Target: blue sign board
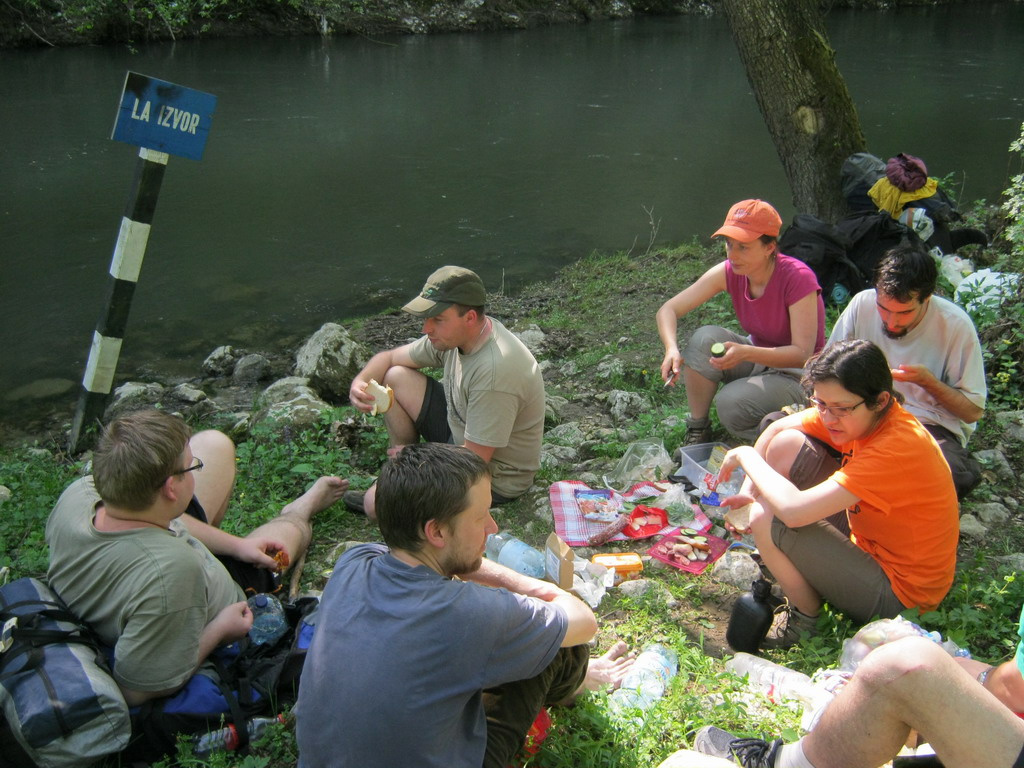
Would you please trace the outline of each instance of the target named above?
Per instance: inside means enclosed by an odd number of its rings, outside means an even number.
[[[128,71],[111,139],[195,160],[201,160],[209,132],[217,96]]]

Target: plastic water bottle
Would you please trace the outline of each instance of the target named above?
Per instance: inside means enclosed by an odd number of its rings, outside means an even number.
[[[275,596],[261,593],[249,598],[248,603],[253,615],[253,623],[249,633],[250,643],[257,645],[272,645],[288,631],[288,623],[281,603]]]
[[[542,553],[507,532],[502,532],[488,535],[485,547],[486,557],[522,574],[543,580],[546,572],[544,557]]]
[[[226,727],[197,736],[193,750],[194,754],[199,757],[203,757],[217,751],[233,751],[239,747],[239,738],[238,729],[233,723]],[[258,738],[270,725],[285,722],[282,714],[275,717],[254,717],[248,721],[246,729],[249,736],[250,742]]]
[[[785,700],[797,701],[807,706],[814,706],[819,702],[820,690],[813,685],[809,676],[757,656],[741,652],[725,663],[726,668],[738,676],[747,676],[750,689],[765,693],[771,701],[779,702]]]
[[[664,694],[668,684],[678,671],[678,656],[672,649],[658,644],[647,646],[636,659],[623,679],[619,688],[610,695],[609,702],[612,711],[618,713],[628,709],[649,710]]]
[[[752,582],[751,591],[743,593],[734,603],[726,633],[726,641],[733,650],[756,655],[762,642],[770,629],[774,613],[767,601],[771,588],[771,584],[762,578]]]

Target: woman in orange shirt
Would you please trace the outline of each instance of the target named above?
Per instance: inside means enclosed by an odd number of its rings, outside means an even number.
[[[953,581],[959,529],[959,510],[950,471],[933,437],[902,407],[884,353],[870,341],[856,340],[834,343],[809,361],[803,384],[814,407],[772,423],[752,446],[742,446],[729,452],[719,475],[723,482],[738,465],[747,476],[740,494],[725,501],[730,507],[752,502],[750,527],[762,559],[785,593],[788,603],[764,647],[790,647],[804,631],[813,634],[823,599],[861,624],[875,617],[894,617],[907,608],[934,609],[947,593]]]

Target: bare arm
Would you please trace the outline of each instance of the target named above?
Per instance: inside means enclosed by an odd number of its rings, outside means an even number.
[[[593,611],[580,599],[549,582],[533,578],[519,573],[485,558],[477,571],[461,576],[466,580],[487,586],[504,588],[511,592],[548,602],[561,607],[568,617],[568,627],[561,647],[568,647],[588,642],[597,632],[597,623]]]
[[[747,361],[775,368],[802,368],[813,352],[817,333],[817,292],[812,292],[788,307],[790,323],[791,343],[785,346],[775,347],[762,347],[726,342],[727,352],[725,357],[713,360],[712,364],[721,369],[728,369],[742,362]]]
[[[678,320],[685,315],[703,304],[719,293],[726,290],[725,271],[725,263],[723,262],[706,271],[698,280],[663,304],[656,314],[656,320],[659,336],[665,348],[665,355],[662,365],[662,378],[667,381],[670,376],[678,374],[683,361],[678,346]]]
[[[187,515],[182,515],[179,519],[183,522],[191,535],[202,543],[215,555],[228,555],[262,568],[276,569],[278,564],[268,552],[288,549],[284,543],[265,537],[241,537],[234,535]]]
[[[946,410],[965,423],[974,423],[980,420],[984,413],[984,409],[973,402],[961,391],[941,381],[927,368],[923,365],[917,364],[903,364],[891,370],[894,380],[913,383],[923,387]]]
[[[188,677],[190,678],[211,653],[219,646],[239,639],[248,633],[253,621],[253,616],[246,601],[242,601],[223,608],[205,627],[200,635],[197,661],[196,666]],[[118,684],[128,706],[137,706],[151,699],[173,695],[185,685],[158,691],[139,691]]]
[[[1024,681],[1014,659],[995,666],[991,666],[979,661],[963,658],[954,659],[971,675],[976,677],[985,669],[990,669],[983,686],[1013,712],[1024,712]]]
[[[491,446],[486,446],[466,440],[464,446],[479,456],[484,462],[489,462],[493,454],[496,449]]]
[[[364,392],[371,378],[379,383],[383,383],[387,371],[394,366],[401,366],[416,369],[421,367],[414,363],[409,353],[409,344],[380,352],[373,356],[367,364],[354,378],[350,386],[349,397],[351,404],[359,410],[367,413],[371,410],[375,402],[373,397]]]
[[[757,499],[788,527],[800,527],[823,519],[836,512],[856,504],[860,499],[833,480],[829,479],[807,490],[800,490],[787,478],[771,467],[753,446],[741,446],[730,451],[723,462],[719,477],[726,481],[736,466],[741,466],[757,493]]]

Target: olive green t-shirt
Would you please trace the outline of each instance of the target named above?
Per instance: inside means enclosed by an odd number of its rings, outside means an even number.
[[[180,687],[192,674],[198,662],[199,638],[206,625],[226,606],[244,599],[243,593],[219,561],[175,519],[168,530],[151,527],[115,532],[101,532],[92,524],[99,498],[90,476],[73,482],[60,497],[47,523],[46,537],[50,550],[48,582],[77,616],[91,625],[103,642],[115,649],[114,678],[126,688],[141,691],[158,691]]]
[[[544,424],[545,395],[542,375],[534,356],[521,340],[492,318],[492,330],[484,344],[469,354],[463,354],[457,349],[440,352],[434,349],[426,336],[413,343],[409,351],[414,362],[421,367],[443,367],[443,381],[453,442],[461,446],[466,440],[495,449],[490,462],[493,491],[512,499],[528,490],[538,469]]]

